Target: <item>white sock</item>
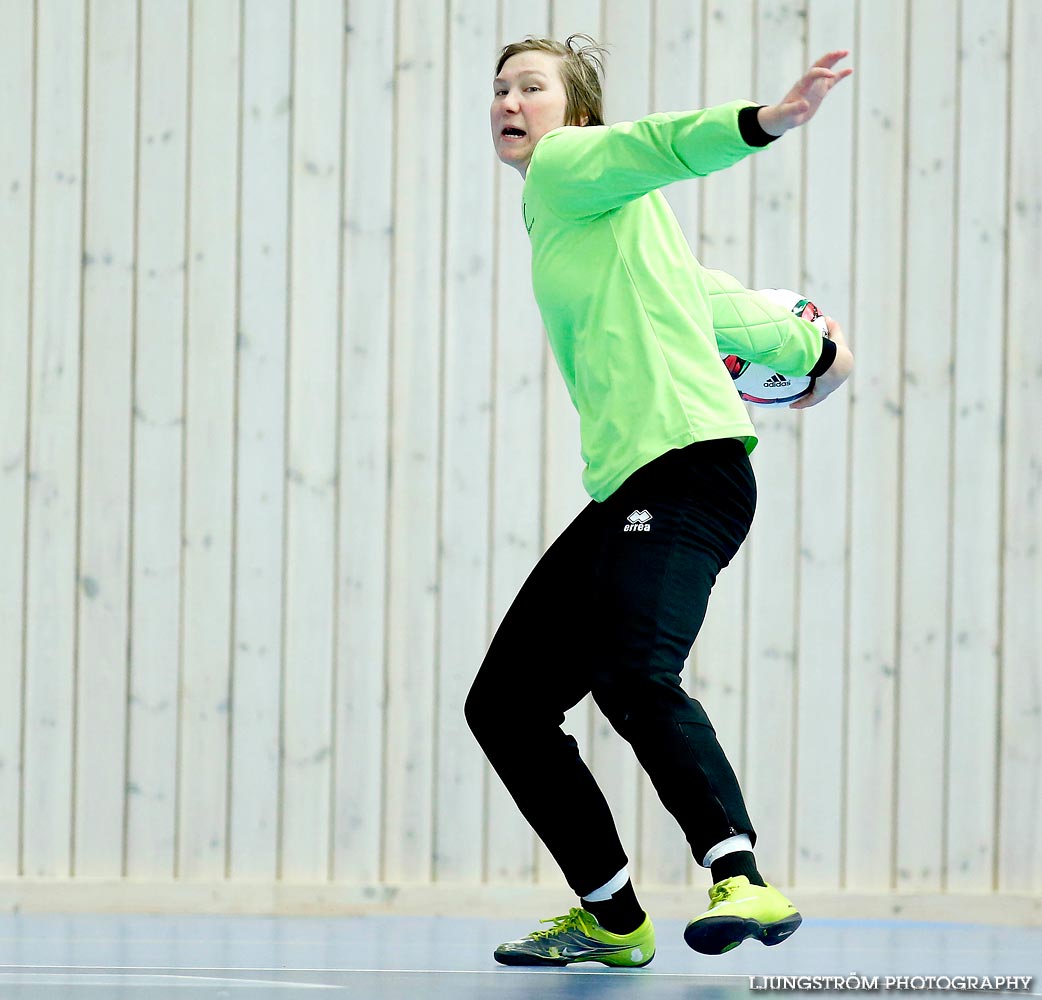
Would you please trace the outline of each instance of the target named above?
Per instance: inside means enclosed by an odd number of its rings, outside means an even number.
[[[611,898],[613,894],[623,887],[629,880],[628,867],[623,867],[614,877],[602,886],[590,893],[582,897],[582,900],[588,902],[597,902],[606,901]]]
[[[701,862],[703,867],[710,868],[713,863],[725,855],[742,851],[752,852],[753,846],[748,834],[740,834],[723,840],[710,849]]]

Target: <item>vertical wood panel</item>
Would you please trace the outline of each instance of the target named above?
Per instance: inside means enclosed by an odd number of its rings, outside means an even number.
[[[431,876],[433,789],[434,656],[438,613],[438,555],[437,550],[441,359],[442,269],[444,93],[445,89],[444,8],[414,0],[402,0],[399,9],[396,105],[395,287],[401,291],[394,304],[389,581],[390,589],[385,845],[384,877],[392,880],[427,881]]]
[[[290,315],[286,537],[285,653],[283,721],[282,851],[280,873],[286,879],[310,880],[327,878],[332,749],[331,721],[336,570],[332,553],[336,552],[337,446],[337,395],[341,205],[341,127],[343,116],[338,91],[342,77],[344,23],[339,0],[312,1],[295,5]]]
[[[77,698],[74,869],[115,878],[122,874],[126,761],[126,733],[130,504],[130,449],[132,409],[132,334],[135,255],[134,234],[136,119],[137,17],[122,0],[91,0],[88,23],[85,230],[83,310],[83,396],[81,414],[81,494]]]
[[[1009,198],[1008,306],[1006,314],[1007,376],[1005,462],[1006,483],[1003,579],[1001,709],[996,883],[994,889],[1011,892],[1042,893],[1042,853],[1024,848],[1042,841],[1042,657],[1042,508],[1042,441],[1037,430],[1042,426],[1042,339],[1036,335],[1038,316],[1038,269],[1042,256],[1042,121],[1036,98],[1042,87],[1042,6],[1027,0],[1014,0],[1011,21],[1010,183]]]
[[[859,30],[855,50],[865,53],[855,76],[857,139],[854,257],[856,264],[852,328],[870,335],[872,349],[859,352],[851,390],[850,648],[847,716],[848,738],[847,774],[846,885],[850,888],[890,886],[892,873],[896,647],[897,539],[901,322],[899,304],[903,291],[902,259],[906,16],[905,0],[883,0],[859,6]],[[881,324],[881,308],[893,318]]]
[[[1008,46],[1008,4],[963,0],[961,11],[961,59],[956,293],[955,384],[951,621],[950,736],[947,831],[949,883],[964,890],[986,889],[991,885],[994,867],[995,782],[999,672],[1004,362],[1002,338],[1006,284],[1006,230]],[[980,143],[979,122],[989,122],[987,145]]]
[[[0,563],[0,685],[9,694],[0,704],[0,808],[8,819],[0,828],[0,875],[13,878],[19,874],[19,824],[21,801],[21,751],[23,666],[23,625],[25,612],[24,559],[26,539],[26,502],[29,342],[32,169],[34,12],[32,3],[24,2],[5,5],[0,16],[0,99],[7,110],[9,133],[0,147],[0,303],[0,356],[5,360],[0,370],[0,549],[6,556]]]
[[[543,552],[590,501],[583,487],[581,477],[583,468],[578,417],[543,331],[543,366],[544,400],[542,443],[543,447],[542,550]],[[600,0],[554,0],[550,5],[550,36],[564,42],[572,33],[585,33],[602,43],[604,26],[602,18],[603,4]],[[594,705],[588,696],[566,714],[563,730],[576,738],[580,752],[589,765],[591,754]],[[542,884],[558,884],[563,877],[557,865],[540,842],[537,846],[535,863],[538,881]],[[531,295],[531,278],[526,282],[526,294]],[[612,74],[610,55],[607,61],[607,75]]]
[[[844,677],[846,590],[848,425],[851,393],[849,384],[824,404],[801,413],[801,448],[799,600],[797,625],[798,677],[793,839],[793,885],[836,889],[840,885],[844,775]],[[804,270],[802,280],[824,310],[840,322],[858,353],[851,315],[854,87],[863,53],[855,49],[847,61],[855,67],[855,78],[848,79],[823,105],[805,135]],[[856,8],[844,0],[809,0],[807,59],[837,47],[854,49]]]
[[[444,430],[442,455],[440,605],[438,671],[434,877],[440,881],[479,883],[483,873],[483,755],[464,724],[464,701],[485,649],[488,598],[493,326],[493,233],[494,165],[489,158],[490,52],[495,50],[497,7],[477,0],[453,0],[449,3],[448,134],[446,201]]]
[[[578,414],[573,405],[551,352],[547,349],[544,353],[544,377],[546,381],[544,446],[545,460],[543,534],[543,550],[548,547],[589,501],[582,484],[583,463],[581,459]],[[593,36],[598,42],[602,41],[604,29],[601,19],[601,0],[554,0],[552,7],[551,37],[563,42],[570,34],[580,32]],[[583,716],[589,712],[588,702],[568,716],[566,725],[584,726],[589,724]],[[610,55],[607,61],[607,75],[611,77],[612,65]],[[526,294],[531,295],[531,281],[526,282]],[[580,737],[581,749],[585,741]]]
[[[40,3],[36,12],[36,119],[33,194],[34,239],[32,269],[29,478],[26,538],[24,811],[22,823],[24,874],[33,877],[66,877],[70,872],[70,845],[72,824],[76,594],[76,555],[81,311],[85,9],[81,1],[58,7]]]
[[[180,658],[184,328],[185,319],[188,53],[188,2],[140,4],[138,162],[138,189],[136,226],[137,268],[134,357],[133,492],[133,538],[128,741],[126,875],[141,878],[171,877],[175,870],[178,714],[178,664]]]
[[[755,811],[758,836],[756,851],[759,868],[770,881],[790,884],[790,822],[793,786],[791,762],[795,735],[796,599],[799,509],[798,482],[800,413],[787,409],[753,409],[752,415],[760,441],[752,459],[758,485],[758,509],[748,542],[748,643],[747,712],[751,723],[746,730],[746,791]],[[788,134],[752,158],[754,194],[752,228],[752,286],[788,288],[814,296],[813,289],[803,287],[801,268],[802,177],[804,166],[802,134],[798,131]],[[792,5],[781,0],[761,0],[756,9],[755,90],[758,102],[778,102],[805,70],[806,5]],[[815,121],[807,126],[808,143],[815,142]]]
[[[744,673],[746,650],[745,610],[747,553],[744,547],[720,575],[713,591],[706,619],[694,647],[697,678],[694,690],[712,722],[723,749],[745,789],[745,755],[743,751]],[[751,271],[750,222],[752,164],[747,160],[697,182],[702,194],[702,226],[698,258],[704,266],[729,272],[748,285]],[[702,37],[705,80],[704,104],[711,106],[753,95],[753,2],[746,0],[737,3],[708,0]],[[694,872],[694,883],[701,888],[710,881],[708,870]],[[754,827],[759,819],[755,801],[747,803]],[[693,859],[699,866],[702,858]]]
[[[653,9],[654,37],[651,42],[650,69],[652,93],[651,110],[655,112],[683,111],[697,109],[704,105],[703,88],[703,65],[704,57],[702,31],[704,16],[704,0],[654,0]],[[699,240],[701,185],[696,183],[668,185],[662,191],[673,210],[690,246],[697,251]]]
[[[651,47],[652,17],[650,0],[628,3],[609,0],[605,8],[603,39],[612,52],[605,90],[605,109],[607,122],[632,121],[650,114],[651,85],[648,53]],[[589,759],[591,769],[611,806],[620,838],[631,861],[630,874],[635,880],[641,877],[640,834],[640,768],[628,743],[619,736],[596,705],[590,708],[594,722],[591,737]],[[605,872],[605,881],[613,876],[615,872]]]
[[[950,5],[942,1],[910,5],[909,48],[922,54],[909,62],[909,94],[914,94],[914,124],[908,127],[907,207],[905,229],[907,271],[915,276],[914,285],[905,299],[902,434],[903,475],[900,532],[901,574],[896,831],[897,886],[924,891],[940,889],[944,826],[948,605],[950,506],[950,436],[953,254],[941,250],[952,246],[955,159],[954,139],[956,83],[957,19],[943,14]]]
[[[677,0],[657,0],[653,5],[653,36],[650,42],[651,112],[697,109],[702,106],[702,27],[703,3]],[[642,884],[683,885],[693,860],[685,838],[676,821],[663,806],[646,775],[641,774],[639,874]],[[693,251],[698,245],[700,181],[667,186],[663,191]],[[685,690],[695,694],[695,667],[693,653],[686,664],[682,679]]]
[[[606,118],[608,122],[634,121],[657,110],[652,105],[652,66],[650,56],[653,44],[653,2],[649,0],[625,3],[620,0],[606,0],[604,10],[603,39],[598,39],[608,47],[611,54],[604,90]]]
[[[349,3],[345,68],[345,165],[341,391],[338,624],[337,635],[334,874],[337,879],[376,881],[380,876],[383,819],[387,549],[390,462],[389,445],[391,321],[394,297],[409,287],[392,280],[395,105],[395,4]]]
[[[191,47],[189,180],[190,186],[187,321],[184,532],[179,811],[179,876],[191,878],[222,877],[226,874],[226,850],[233,512],[239,102],[240,12],[237,0],[194,3],[191,8]]]
[[[234,635],[232,700],[230,822],[230,877],[275,878],[278,870],[283,604],[283,544],[286,388],[289,128],[291,111],[292,7],[290,0],[273,3],[247,3],[243,10],[242,178],[237,348],[239,389],[237,431]]]
[[[486,149],[493,166],[495,182],[495,245],[494,310],[495,365],[492,482],[490,635],[494,633],[509,606],[543,550],[542,526],[544,373],[545,337],[538,308],[532,295],[530,242],[522,217],[522,178],[496,158],[488,135]],[[532,882],[534,875],[534,834],[490,766],[485,767],[485,877],[492,882]],[[496,61],[502,48],[530,33],[545,37],[550,30],[545,2],[526,10],[508,2],[499,3],[497,35],[484,60],[484,92],[490,105]],[[547,853],[545,870],[557,869]]]

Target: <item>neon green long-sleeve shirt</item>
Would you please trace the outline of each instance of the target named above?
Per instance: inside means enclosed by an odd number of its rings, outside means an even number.
[[[593,127],[563,127],[547,133],[537,145],[528,168],[523,193],[523,215],[532,244],[532,285],[552,350],[579,415],[584,486],[591,497],[603,502],[636,470],[667,451],[697,441],[730,437],[742,439],[750,452],[756,444],[755,430],[720,358],[721,351],[769,365],[788,376],[811,372],[823,349],[818,328],[746,289],[726,273],[704,269],[693,255],[660,187],[728,167],[757,149],[741,137],[737,113],[751,102],[741,101],[692,112],[655,114],[635,122]]]

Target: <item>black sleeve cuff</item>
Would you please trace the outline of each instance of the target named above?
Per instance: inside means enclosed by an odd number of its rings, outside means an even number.
[[[823,337],[823,345],[822,352],[818,361],[813,368],[808,374],[811,378],[817,378],[824,374],[831,366],[836,358],[837,350],[836,344],[832,340]]]
[[[746,106],[738,111],[738,123],[741,136],[748,146],[763,147],[779,138],[768,133],[760,126],[757,115],[758,111],[762,106]]]

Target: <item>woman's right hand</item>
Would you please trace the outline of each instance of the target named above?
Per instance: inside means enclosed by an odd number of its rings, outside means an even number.
[[[825,319],[829,337],[837,346],[836,356],[832,364],[824,374],[816,378],[811,392],[790,404],[789,409],[801,409],[816,405],[841,386],[847,379],[853,370],[854,360],[840,324],[827,315]]]

